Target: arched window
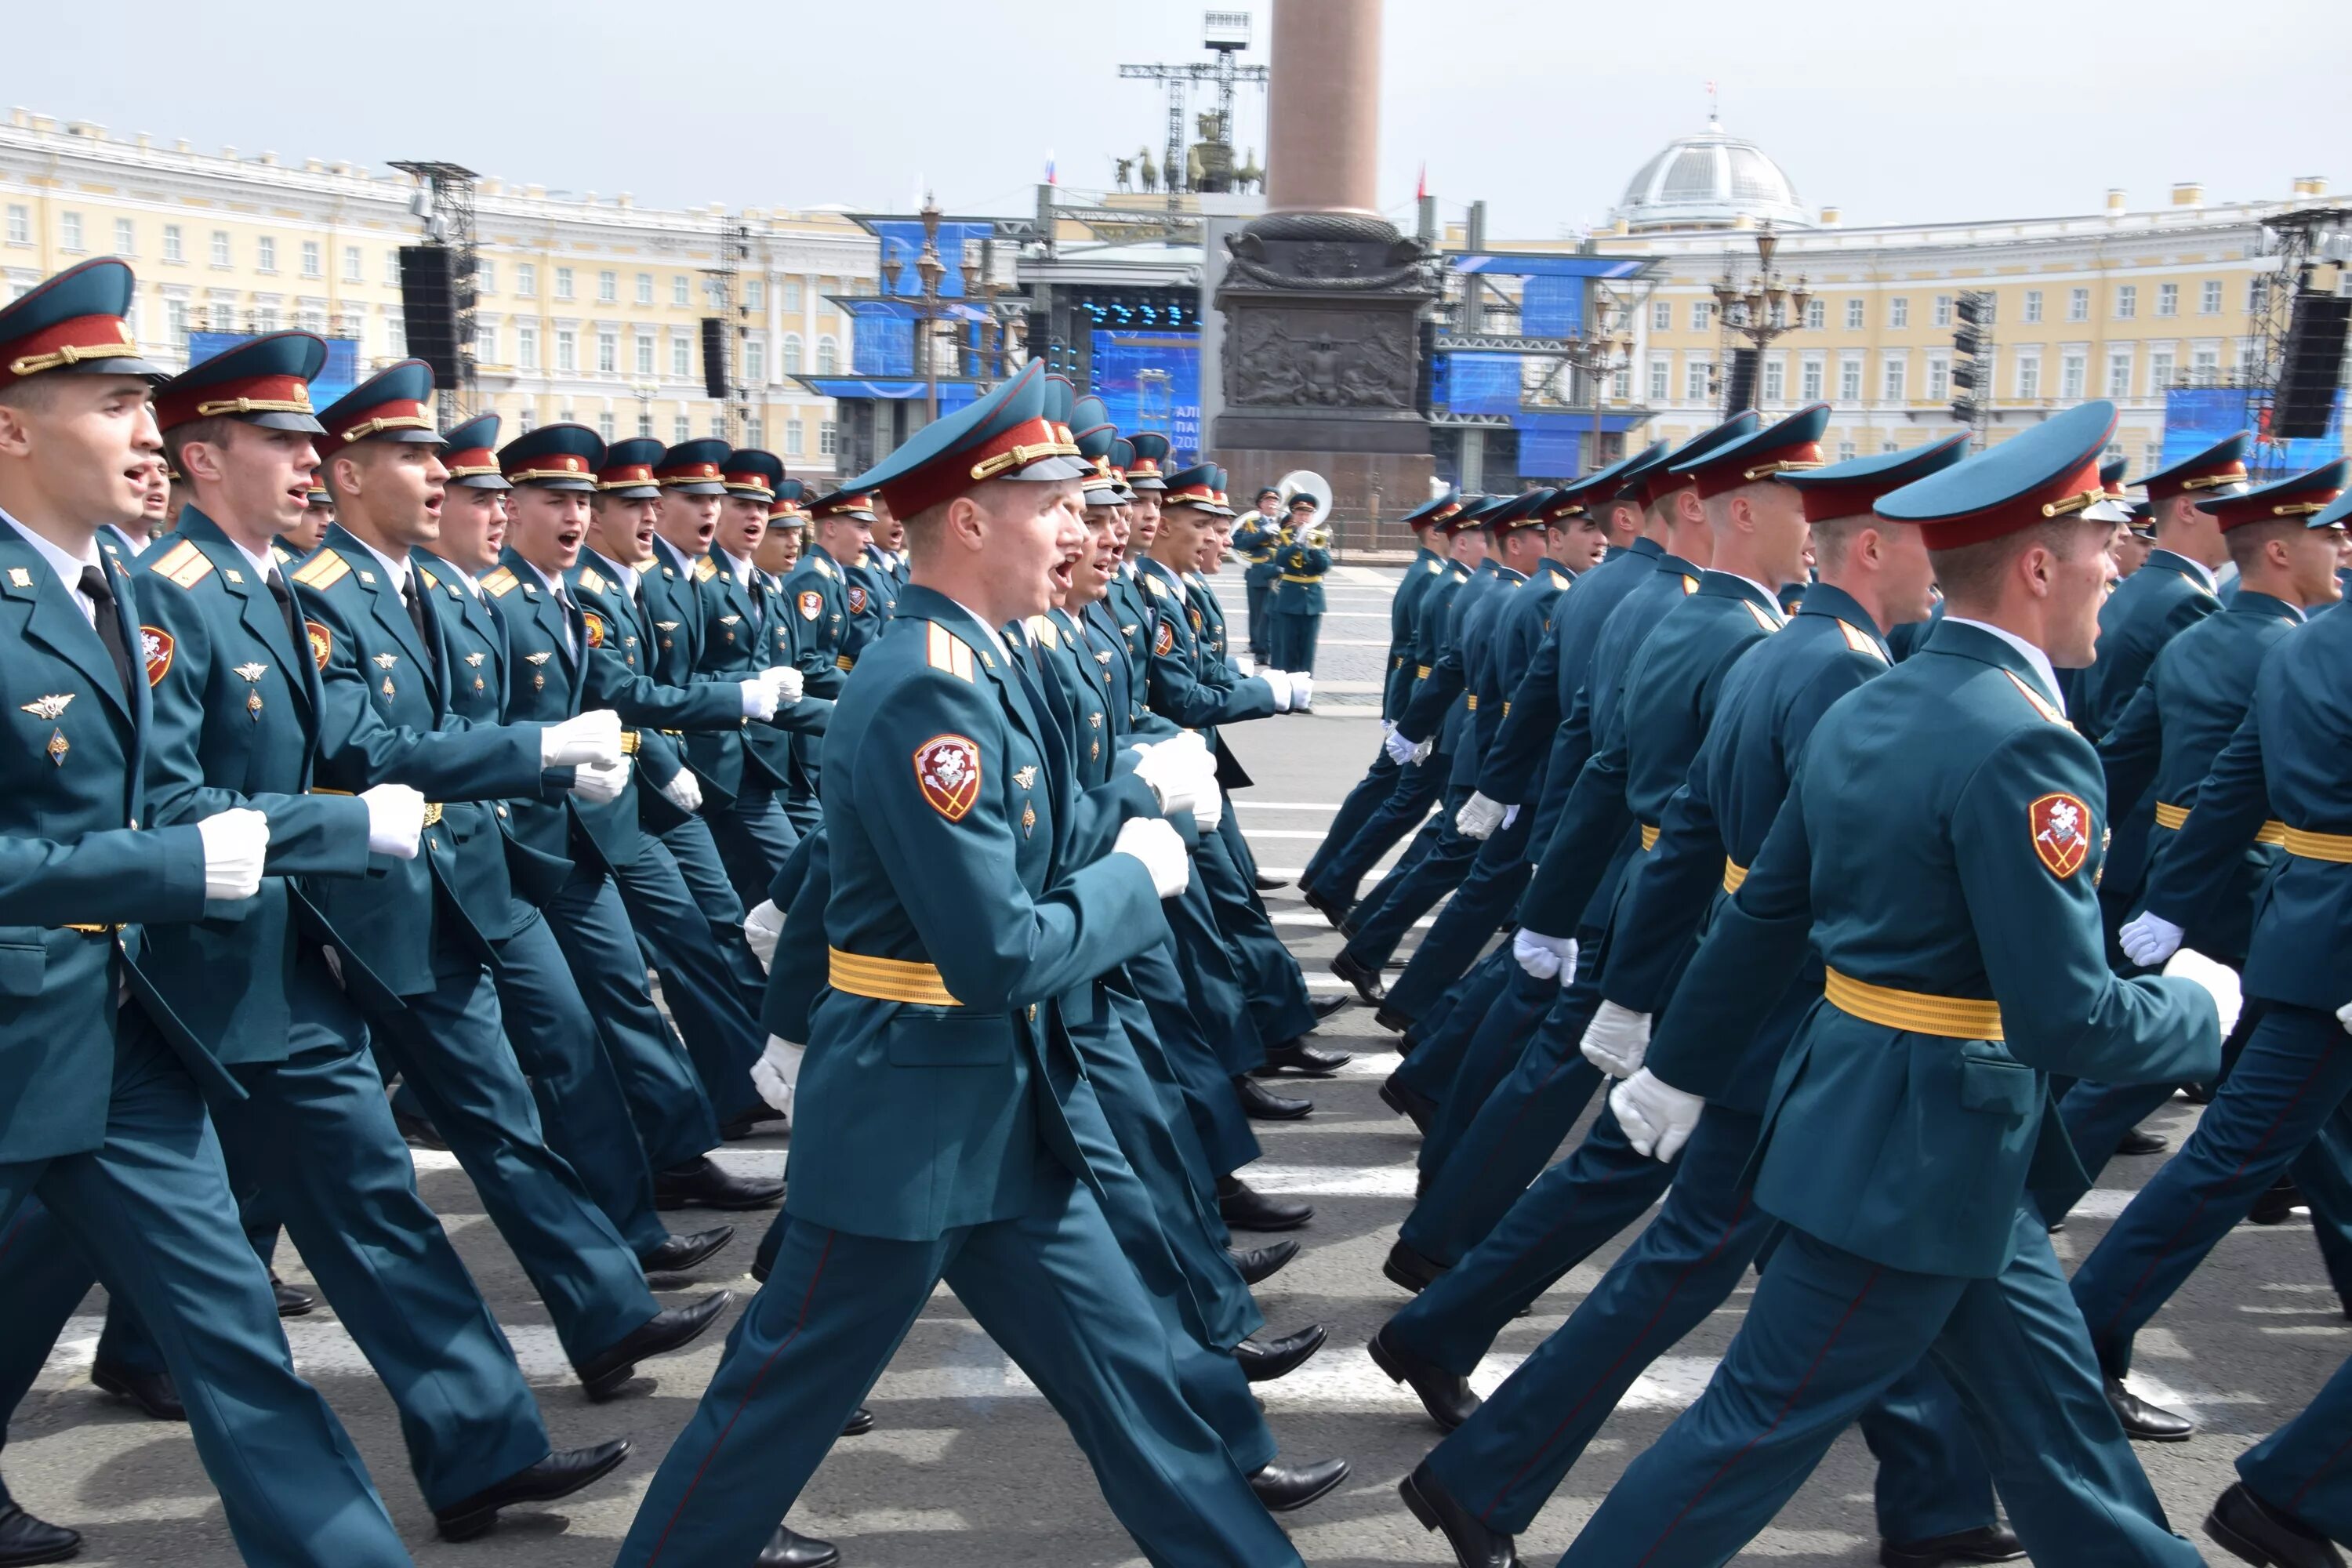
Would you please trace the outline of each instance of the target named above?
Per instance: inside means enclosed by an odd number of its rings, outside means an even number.
[[[782,373],[789,374],[797,374],[803,370],[803,340],[798,333],[788,333],[783,337],[781,350]]]
[[[838,370],[838,345],[835,337],[829,334],[820,337],[816,352],[816,374],[826,375],[836,374]]]

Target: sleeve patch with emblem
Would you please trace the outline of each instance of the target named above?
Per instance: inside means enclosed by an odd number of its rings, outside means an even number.
[[[978,745],[970,737],[950,733],[936,736],[923,742],[913,753],[914,769],[924,799],[949,822],[958,822],[975,804],[981,784],[982,768]]]
[[[318,669],[323,671],[329,660],[333,644],[331,631],[321,622],[308,619],[305,624],[310,650]]]
[[[1159,622],[1153,645],[1155,654],[1164,656],[1172,652],[1174,641],[1173,625],[1170,620],[1163,618]]]
[[[604,646],[607,635],[606,625],[603,616],[597,613],[583,611],[583,616],[586,635],[587,646],[591,648],[600,648]]]
[[[823,611],[823,595],[821,591],[811,589],[800,592],[796,601],[798,611],[804,620],[815,621]]]
[[[2072,794],[2058,793],[2044,795],[2032,802],[2029,810],[2034,852],[2049,870],[2061,880],[2072,876],[2083,864],[2088,855],[2090,814],[2085,803]]]
[[[853,614],[863,614],[868,602],[866,590],[861,586],[854,584],[847,586],[846,593],[849,610]]]
[[[168,632],[152,626],[141,626],[142,646],[147,678],[152,688],[160,683],[171,667],[175,652],[174,639]]]

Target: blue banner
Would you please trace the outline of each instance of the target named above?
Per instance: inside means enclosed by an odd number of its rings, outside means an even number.
[[[346,338],[326,338],[328,356],[320,374],[309,384],[313,408],[325,409],[353,389],[361,380],[357,340]],[[189,331],[189,365],[193,367],[263,335],[201,331]]]
[[[1498,353],[1451,353],[1436,356],[1432,399],[1436,405],[1456,414],[1511,415],[1519,411],[1522,395],[1521,355]]]
[[[846,305],[854,323],[852,369],[862,376],[907,376],[914,374],[914,316],[905,305],[886,300],[857,300]]]
[[[2249,428],[2248,391],[2242,388],[2188,388],[2168,390],[2162,454],[2158,467],[2167,467],[2197,455],[2228,437]],[[2324,437],[2283,443],[2283,460],[2277,448],[2260,450],[2250,456],[2250,465],[2267,472],[2287,474],[2302,472],[2343,456],[2346,395],[2339,391]]]
[[[884,292],[919,299],[923,292],[919,274],[915,265],[924,245],[923,225],[917,219],[874,219],[865,225],[879,237]],[[963,271],[966,241],[977,242],[991,237],[996,229],[992,219],[975,222],[941,222],[935,245],[945,269],[938,290],[940,298],[961,298],[966,292]]]
[[[1199,333],[1192,331],[1160,332],[1100,331],[1091,331],[1092,392],[1107,405],[1108,420],[1124,435],[1141,429],[1167,435],[1171,446],[1171,467],[1186,467],[1196,461],[1201,444]]]

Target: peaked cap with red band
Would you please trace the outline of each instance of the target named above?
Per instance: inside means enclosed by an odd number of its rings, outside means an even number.
[[[316,444],[322,464],[349,446],[371,439],[409,444],[441,444],[444,439],[427,408],[434,388],[431,369],[423,360],[410,359],[396,363],[362,383],[318,416],[325,432]]]
[[[685,495],[722,495],[727,492],[722,477],[731,449],[726,441],[714,437],[691,439],[668,447],[655,467],[656,479],[664,489]]]
[[[1622,499],[1641,504],[1638,493],[1638,479],[1669,458],[1669,444],[1661,440],[1562,487],[1563,494],[1574,497],[1589,508],[1610,504]]]
[[[1127,437],[1133,448],[1133,459],[1125,466],[1128,481],[1131,489],[1139,491],[1165,489],[1166,463],[1171,449],[1170,438],[1160,432],[1139,431]]]
[[[804,503],[808,497],[807,488],[803,481],[788,478],[778,481],[769,517],[770,523],[798,523],[807,521],[809,514]]]
[[[1407,512],[1402,520],[1406,525],[1416,531],[1439,524],[1449,519],[1461,510],[1462,499],[1458,491],[1449,487],[1442,495],[1435,497]]]
[[[513,488],[501,472],[495,454],[500,425],[499,416],[488,413],[463,423],[446,432],[441,459],[449,475],[449,485],[465,488],[500,490]]]
[[[136,284],[131,269],[111,258],[88,261],[52,277],[0,310],[0,388],[41,373],[64,372],[161,377],[163,371],[140,357],[126,319]]]
[[[877,520],[871,507],[871,489],[862,485],[853,485],[835,491],[810,503],[809,513],[812,520],[819,522],[839,519],[853,521],[870,529]]]
[[[1498,541],[1507,535],[1523,530],[1549,526],[1544,509],[1556,491],[1546,488],[1506,498],[1504,504],[1487,516],[1486,525]]]
[[[597,489],[595,476],[605,461],[605,445],[593,429],[576,424],[551,424],[525,432],[500,450],[499,456],[503,475],[515,486],[534,485],[552,490],[591,492]]]
[[[1969,431],[1958,431],[1926,446],[1869,456],[1811,470],[1786,474],[1783,481],[1799,491],[1808,522],[1822,522],[1872,513],[1881,497],[1959,463],[1968,456]]]
[[[2249,443],[2247,433],[2239,432],[2190,457],[2145,476],[2141,482],[2150,503],[2159,503],[2185,494],[2235,493],[2230,487],[2244,485],[2247,476],[2244,458]]]
[[[2200,510],[2216,517],[2223,532],[2252,524],[2296,519],[2314,528],[2334,525],[2316,521],[2347,489],[2347,472],[2352,472],[2352,460],[2339,458],[2306,472],[2268,483],[2237,495],[2212,498],[2197,503]]]
[[[165,432],[206,418],[227,417],[261,427],[320,435],[326,433],[312,408],[308,384],[325,366],[329,350],[322,340],[309,332],[290,331],[267,335],[237,344],[168,380],[156,392],[154,409],[159,427]]]
[[[723,465],[722,484],[727,493],[753,498],[764,502],[773,501],[775,485],[784,477],[784,466],[780,458],[761,449],[737,449],[730,453]]]
[[[1081,479],[1088,467],[1077,458],[1074,444],[1046,418],[1046,378],[1041,363],[1033,362],[992,392],[918,432],[873,468],[848,482],[845,489],[879,492],[896,517],[908,518],[958,497],[988,479],[1064,480]]]
[[[2076,516],[2112,523],[2125,520],[2124,510],[2106,497],[2098,474],[2101,455],[2117,422],[2113,403],[2095,400],[2082,404],[1981,453],[1880,498],[1874,510],[1890,521],[1919,523],[1929,550],[1959,548],[1994,539],[2058,518]]]
[[[1668,465],[1671,472],[1691,480],[1702,500],[1722,496],[1746,485],[1774,480],[1785,474],[1811,470],[1822,466],[1820,443],[1831,414],[1831,405],[1818,402],[1746,437],[1724,440]]]
[[[1759,428],[1761,417],[1753,410],[1747,410],[1700,434],[1636,472],[1629,470],[1626,477],[1641,505],[1648,509],[1693,482],[1682,466],[1722,446],[1746,438]]]
[[[616,500],[635,500],[658,498],[662,491],[655,475],[667,447],[655,437],[631,437],[612,443],[605,451],[596,475],[596,488],[599,493]]]
[[[1495,513],[1509,503],[1510,498],[1487,495],[1471,495],[1464,498],[1458,510],[1438,525],[1438,531],[1449,537],[1485,527]]]

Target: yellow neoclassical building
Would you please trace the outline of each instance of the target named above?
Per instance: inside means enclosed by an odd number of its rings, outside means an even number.
[[[818,479],[835,472],[834,406],[793,378],[851,366],[851,323],[833,298],[872,291],[878,254],[872,236],[836,213],[758,209],[654,210],[620,196],[559,192],[482,178],[474,211],[480,258],[475,345],[481,411],[501,414],[508,437],[528,425],[577,420],[608,437],[647,433],[667,441],[716,434],[777,451],[793,469]],[[145,355],[168,367],[185,363],[192,333],[301,329],[352,341],[362,373],[406,355],[397,250],[422,238],[415,182],[406,174],[311,159],[281,162],[273,153],[206,152],[15,109],[0,127],[0,261],[10,299],[47,275],[94,256],[121,256],[139,275],[132,322]],[[698,323],[712,312],[708,272],[720,265],[721,234],[740,228],[749,246],[732,283],[740,358],[734,377],[751,395],[733,428],[704,388]]]

